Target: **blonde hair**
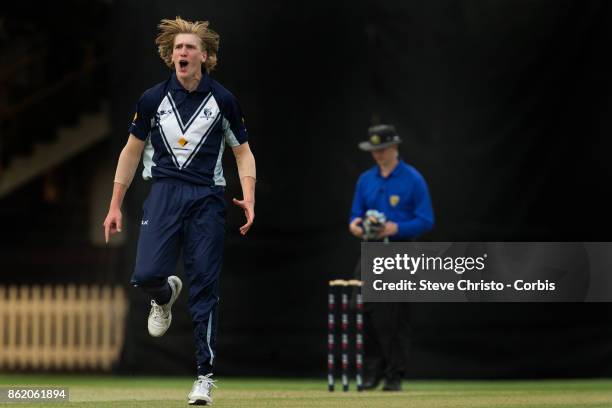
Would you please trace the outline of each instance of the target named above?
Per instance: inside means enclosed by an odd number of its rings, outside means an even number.
[[[206,21],[199,21],[191,22],[178,16],[173,20],[163,18],[158,26],[160,32],[156,38],[155,42],[158,46],[158,51],[161,58],[169,68],[173,67],[172,56],[174,44],[174,40],[177,34],[194,34],[200,39],[202,50],[207,52],[207,58],[203,65],[207,73],[211,72],[217,64],[217,55],[220,37],[216,32],[208,28],[210,22]]]

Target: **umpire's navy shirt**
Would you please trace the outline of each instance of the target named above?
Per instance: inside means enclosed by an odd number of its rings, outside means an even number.
[[[173,72],[169,79],[158,84],[144,92],[137,104],[134,118],[129,128],[129,132],[141,140],[146,141],[143,157],[144,170],[142,175],[146,179],[172,179],[198,185],[225,185],[221,162],[225,144],[234,147],[246,142],[248,137],[240,107],[235,97],[221,85],[203,72],[198,88],[191,92],[186,91]]]
[[[387,220],[398,224],[398,233],[390,238],[397,241],[412,239],[430,230],[434,224],[434,218],[432,206],[426,182],[421,174],[413,167],[400,160],[397,166],[387,177],[383,177],[377,165],[362,174],[358,180],[353,200],[350,222],[359,217],[364,218],[366,212],[371,209],[377,210],[385,214]]]

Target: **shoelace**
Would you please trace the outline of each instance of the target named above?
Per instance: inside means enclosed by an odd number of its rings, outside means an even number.
[[[162,306],[158,305],[155,301],[156,300],[151,300],[152,312],[153,319],[154,318],[159,318],[163,317],[163,311],[164,313]]]
[[[211,378],[212,374],[213,373],[205,375],[203,378],[198,377],[197,384],[197,388],[199,388],[204,387],[207,392],[209,391],[210,387],[211,386],[217,388],[215,382],[216,381]]]

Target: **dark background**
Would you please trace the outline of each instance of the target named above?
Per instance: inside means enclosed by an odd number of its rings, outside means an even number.
[[[27,65],[32,72],[3,75],[1,168],[8,168],[17,155],[26,155],[37,140],[53,137],[53,129],[107,103],[113,128],[109,137],[0,199],[0,215],[3,227],[0,268],[3,283],[80,282],[127,284],[133,265],[140,209],[150,185],[137,177],[123,206],[128,220],[126,244],[107,249],[89,242],[88,195],[98,168],[113,167],[127,136],[127,127],[140,93],[170,74],[155,52],[156,25],[161,18],[207,19],[221,35],[220,63],[213,76],[236,95],[243,108],[258,169],[256,223],[246,239],[237,234],[244,217],[238,208],[230,209],[222,285],[216,373],[226,375],[322,375],[325,369],[326,280],[351,276],[360,245],[347,231],[348,212],[357,176],[374,162],[356,147],[371,123],[394,123],[403,139],[402,157],[420,171],[429,183],[436,219],[435,229],[421,239],[436,241],[610,241],[611,146],[611,7],[607,1],[359,1],[347,3],[316,0],[299,5],[280,1],[132,2],[59,2],[38,7],[2,6],[2,67],[11,66],[17,57],[43,55],[42,62]],[[612,376],[612,307],[608,304],[551,304],[412,304],[410,310],[413,338],[407,376],[421,378],[506,378]],[[161,374],[193,374],[191,327],[184,297],[177,302],[172,329],[160,340],[146,334],[147,298],[128,287],[131,302],[125,349],[116,373]],[[21,100],[78,69],[88,57],[96,63],[85,75],[17,113],[11,111]],[[233,158],[228,153],[225,163],[228,199],[240,195]],[[51,201],[48,189],[60,192]]]

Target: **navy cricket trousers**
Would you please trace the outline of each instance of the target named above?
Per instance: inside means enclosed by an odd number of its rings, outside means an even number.
[[[193,324],[198,375],[204,375],[211,372],[215,355],[219,275],[221,270],[225,229],[226,204],[224,196],[224,188],[220,186],[201,186],[163,179],[155,182],[144,204],[135,268],[131,283],[149,293],[154,293],[167,285],[167,277],[174,274],[179,256],[182,249],[184,267],[189,286],[188,302]]]

